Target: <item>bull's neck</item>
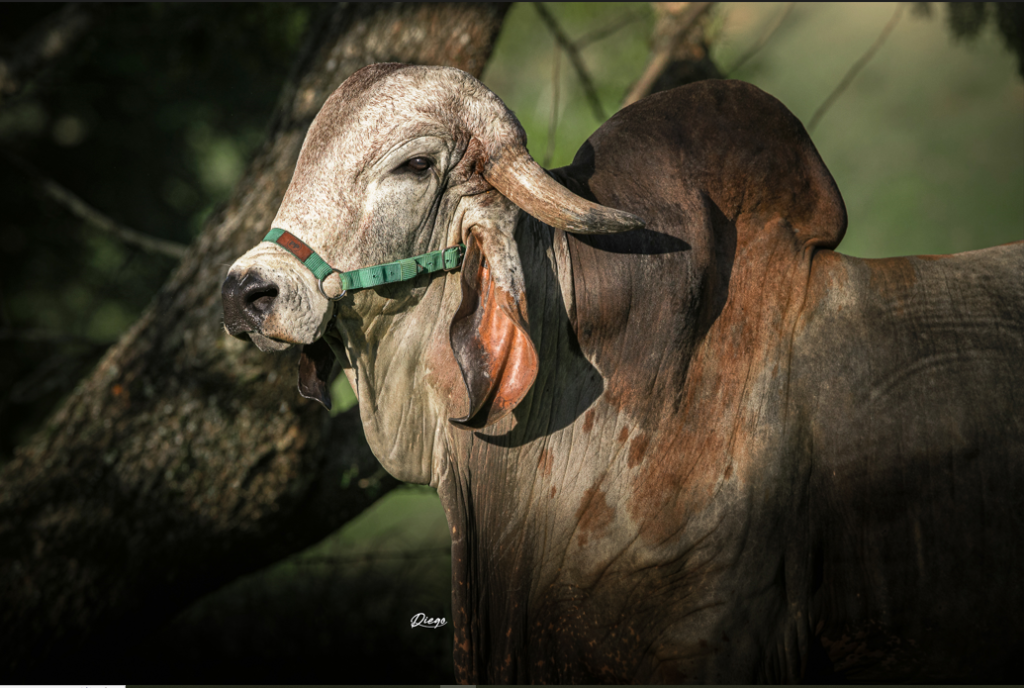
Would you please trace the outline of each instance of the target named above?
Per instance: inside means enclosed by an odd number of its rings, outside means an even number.
[[[531,603],[576,563],[561,561],[564,554],[587,544],[587,534],[572,527],[580,512],[580,500],[572,486],[577,480],[595,484],[607,473],[610,457],[580,439],[590,411],[588,432],[592,429],[595,404],[604,391],[602,375],[583,357],[571,325],[559,277],[568,267],[556,255],[554,231],[523,214],[516,236],[526,284],[530,335],[539,356],[539,372],[530,392],[509,417],[480,431],[448,430],[449,452],[439,473],[438,490],[448,516],[453,545],[453,609],[458,679],[473,682],[523,682],[539,675],[523,664],[529,619],[537,620],[530,610]],[[606,526],[598,521],[588,527]]]
[[[598,357],[581,349],[560,291],[557,237],[542,225],[523,223],[517,237],[526,280],[531,335],[541,359],[537,382],[510,419],[479,432],[453,431],[437,488],[448,515],[453,544],[453,609],[458,679],[469,682],[513,682],[626,681],[657,679],[660,665],[632,643],[656,630],[670,637],[693,608],[712,603],[695,593],[688,600],[667,599],[651,605],[673,587],[697,582],[709,565],[701,544],[728,514],[729,528],[748,529],[752,512],[776,507],[751,498],[752,486],[766,478],[758,457],[786,453],[785,418],[748,418],[744,399],[786,382],[763,373],[786,356],[784,332],[798,308],[799,295],[776,311],[738,295],[754,293],[748,285],[791,279],[801,270],[798,254],[786,266],[751,263],[731,269],[736,298],[709,302],[712,319],[692,329],[671,330],[672,324],[649,322],[645,341],[633,350],[638,365],[598,371]],[[709,672],[714,660],[694,638],[690,671]],[[773,575],[780,562],[755,563],[753,576]],[[717,556],[734,561],[749,555],[724,548]],[[699,303],[678,319],[707,317]],[[761,426],[757,447],[743,432]],[[553,666],[552,657],[564,658],[564,666]],[[785,538],[781,530],[765,538]],[[651,389],[635,395],[641,384]]]

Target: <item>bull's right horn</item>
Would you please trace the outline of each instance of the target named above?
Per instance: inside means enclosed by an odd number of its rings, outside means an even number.
[[[497,159],[493,159],[484,173],[484,178],[495,188],[519,207],[548,225],[576,234],[602,234],[617,233],[642,228],[646,225],[642,219],[627,212],[593,203],[574,194],[547,175],[522,146],[509,146]]]

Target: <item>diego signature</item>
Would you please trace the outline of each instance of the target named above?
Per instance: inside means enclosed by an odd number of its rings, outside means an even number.
[[[418,613],[411,618],[411,628],[423,627],[436,629],[447,624],[446,619],[442,617],[436,618],[431,618],[422,613]]]

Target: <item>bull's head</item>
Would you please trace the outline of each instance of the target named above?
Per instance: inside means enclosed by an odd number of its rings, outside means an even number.
[[[519,208],[552,227],[575,233],[621,232],[644,225],[636,216],[582,200],[551,179],[528,154],[522,127],[501,100],[471,76],[454,69],[379,63],[358,71],[329,98],[309,129],[291,183],[272,226],[289,232],[342,273],[464,244],[467,253],[460,273],[425,275],[410,281],[356,291],[332,302],[342,292],[336,274],[321,282],[294,254],[277,243],[261,242],[232,265],[222,289],[226,331],[235,336],[248,335],[264,352],[305,345],[300,365],[300,391],[329,405],[326,381],[334,355],[340,360],[359,399],[367,435],[378,456],[397,477],[426,483],[431,447],[437,440],[436,419],[444,417],[463,427],[483,427],[505,416],[524,398],[537,374],[537,354],[530,339],[523,272],[514,235]],[[396,432],[412,422],[423,436],[420,467],[411,471],[388,463],[387,455],[416,448],[382,445],[372,435]],[[376,360],[387,360],[386,370],[376,368]]]

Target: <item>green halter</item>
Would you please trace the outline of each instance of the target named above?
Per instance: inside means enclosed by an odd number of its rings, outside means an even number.
[[[272,228],[262,241],[274,243],[286,249],[298,258],[319,280],[318,286],[322,295],[332,301],[341,300],[349,290],[360,289],[409,280],[421,274],[427,274],[443,270],[450,271],[460,267],[465,253],[465,245],[463,244],[385,264],[344,272],[332,267],[307,245],[289,232],[279,228]],[[324,280],[333,273],[338,273],[343,291],[337,297],[329,297],[324,290]]]

